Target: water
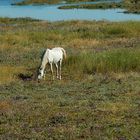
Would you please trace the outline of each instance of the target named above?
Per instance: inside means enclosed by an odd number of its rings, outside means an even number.
[[[124,9],[111,9],[103,10],[97,9],[99,10],[85,9],[68,9],[66,10],[58,9],[58,7],[66,4],[50,5],[45,5],[35,6],[31,5],[25,6],[13,6],[9,4],[13,3],[13,0],[0,0],[0,17],[8,17],[13,18],[24,17],[28,17],[36,19],[53,21],[68,20],[78,20],[76,19],[83,20],[101,20],[118,21],[135,20],[140,21],[140,15],[136,14],[125,14],[123,13]],[[22,1],[20,0],[19,0],[17,1]]]
[[[23,0],[0,0],[0,6],[9,5],[10,5],[15,2],[19,2]]]

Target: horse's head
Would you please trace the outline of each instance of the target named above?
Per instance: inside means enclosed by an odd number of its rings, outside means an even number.
[[[43,78],[44,74],[44,72],[42,68],[39,68],[38,75],[38,80],[41,80]]]

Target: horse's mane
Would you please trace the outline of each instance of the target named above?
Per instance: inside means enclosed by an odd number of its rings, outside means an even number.
[[[41,58],[40,56],[41,60],[42,61],[44,56],[46,52],[46,49],[44,49],[41,53]]]

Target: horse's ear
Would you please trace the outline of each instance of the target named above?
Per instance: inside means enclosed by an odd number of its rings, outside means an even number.
[[[46,52],[47,52],[51,49],[49,49],[47,47]]]

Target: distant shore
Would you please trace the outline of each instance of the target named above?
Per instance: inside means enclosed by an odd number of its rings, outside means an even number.
[[[59,9],[75,9],[73,8],[82,9],[107,9],[118,8],[127,9],[123,12],[126,13],[131,13],[140,14],[140,8],[139,4],[140,2],[136,1],[136,3],[133,3],[129,0],[123,0],[123,1],[118,3],[116,2],[107,2],[109,3],[103,2],[95,4],[78,4],[72,5],[60,6]],[[29,4],[36,5],[52,4],[65,3],[70,4],[70,3],[87,2],[93,2],[96,0],[75,0],[77,1],[69,0],[64,1],[60,0],[50,0],[52,1],[46,0],[24,0],[24,1],[16,3],[11,4],[14,5],[20,5],[18,6],[27,5],[31,5]]]
[[[50,0],[52,1],[48,0],[23,0],[23,1],[11,4],[14,5],[30,5],[28,4],[38,5],[51,4],[66,3],[68,4],[69,2],[69,4],[72,3],[84,2],[88,2],[101,1],[99,0]]]
[[[135,8],[131,8],[130,6],[123,5],[125,4],[122,2],[117,3],[113,2],[109,3],[105,3],[91,4],[87,4],[75,5],[61,6],[60,5],[59,9],[76,9],[74,8],[81,9],[113,9],[118,8],[127,9],[123,12],[127,13],[131,13],[140,14],[140,9]]]

